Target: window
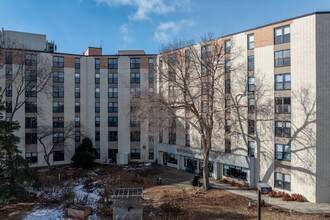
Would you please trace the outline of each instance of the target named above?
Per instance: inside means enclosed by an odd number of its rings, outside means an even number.
[[[131,159],[140,159],[140,149],[131,149]]]
[[[133,142],[140,142],[140,131],[132,131],[130,135],[130,140]]]
[[[230,40],[226,40],[225,43],[225,52],[226,54],[230,54],[231,48],[231,41]]]
[[[75,84],[80,84],[80,73],[75,73]]]
[[[140,125],[139,119],[138,121],[136,118],[132,117],[130,119],[130,126],[133,127],[139,127]]]
[[[139,98],[140,96],[140,88],[134,88],[136,87],[132,88],[131,89],[131,97],[134,98]]]
[[[289,145],[275,144],[275,159],[280,160],[291,161],[291,146]]]
[[[37,64],[37,55],[35,54],[26,54],[25,57],[25,65],[30,66],[36,66]]]
[[[118,96],[118,88],[108,88],[108,97],[111,98],[117,98]]]
[[[208,112],[208,101],[202,101],[202,112],[204,113]]]
[[[95,159],[100,159],[100,149],[98,148],[99,149],[95,149],[96,155],[95,154]]]
[[[169,133],[168,134],[168,143],[171,144],[176,144],[176,133],[175,132],[171,132]]]
[[[8,97],[12,97],[12,85],[10,85],[6,87],[6,96]]]
[[[116,58],[109,58],[108,61],[108,69],[117,69],[118,67],[118,59]]]
[[[37,113],[37,102],[26,102],[25,105],[25,113]]]
[[[230,79],[226,79],[228,80],[225,80],[225,93],[228,93],[226,94],[231,93],[231,90]]]
[[[248,40],[248,50],[254,49],[254,34],[251,34],[247,36]]]
[[[95,113],[99,113],[100,111],[100,102],[95,102]]]
[[[231,140],[227,138],[225,140],[225,153],[231,153]]]
[[[75,69],[80,69],[80,58],[75,58]]]
[[[282,98],[275,98],[275,113],[278,114],[290,114],[291,112],[291,98],[284,98],[280,97]]]
[[[109,131],[108,137],[108,141],[113,142],[118,141],[118,132],[116,131]]]
[[[286,174],[275,172],[275,182],[274,186],[275,188],[279,188],[287,190],[290,190],[291,188],[291,176],[290,174]]]
[[[108,73],[108,83],[111,84],[118,84],[118,74],[114,73],[110,73],[109,75]]]
[[[64,161],[64,150],[59,150],[61,151],[54,151],[53,157],[53,161]]]
[[[163,63],[163,61],[162,57],[159,57],[159,68],[162,68],[163,64],[162,66]]]
[[[174,97],[175,95],[176,87],[174,86],[169,86],[169,95],[170,97]]]
[[[225,102],[225,108],[226,108],[225,112],[230,113],[231,111],[231,107],[230,109],[231,105],[231,100],[230,99],[226,99]]]
[[[289,65],[291,65],[290,60],[290,50],[284,50],[282,51],[276,51],[275,54],[275,67],[291,66]]]
[[[31,153],[25,153],[25,159],[29,161],[31,163],[37,163],[38,161],[38,156],[37,152],[33,152]]]
[[[154,93],[154,88],[150,87],[149,89],[149,93],[152,94]]]
[[[248,120],[248,134],[250,135],[254,135],[255,133],[255,121],[253,120]]]
[[[275,42],[273,43],[278,44],[290,42],[290,26],[285,26],[283,27],[275,28],[274,33],[274,40]]]
[[[131,69],[140,69],[140,58],[131,58],[130,61],[130,65]]]
[[[230,73],[231,69],[231,61],[230,60],[226,60],[225,63],[225,73]]]
[[[95,69],[100,69],[100,60],[101,59],[97,58],[95,60]]]
[[[6,113],[11,113],[12,111],[12,102],[10,101],[6,101]]]
[[[291,74],[289,73],[285,74],[281,74],[275,75],[275,90],[290,90],[291,88]]]
[[[190,60],[190,50],[185,50],[185,62],[189,62]]]
[[[108,105],[108,112],[118,112],[118,103],[116,102],[109,102]]]
[[[159,134],[159,143],[163,143],[163,135],[162,130]]]
[[[64,128],[64,118],[62,117],[53,117],[53,128]]]
[[[62,57],[54,56],[53,59],[53,67],[62,68],[64,68],[64,57]]]
[[[149,160],[154,160],[154,149],[149,149]]]
[[[75,98],[80,98],[80,88],[75,88]]]
[[[278,137],[283,137],[290,138],[291,136],[291,123],[289,122],[275,121],[275,136]]]
[[[95,75],[95,84],[100,84],[100,75],[101,74],[97,73]]]
[[[58,83],[64,83],[64,73],[60,72],[54,72],[53,75],[53,82]]]
[[[202,46],[201,49],[201,55],[202,59],[209,58],[211,55],[211,45],[205,45],[207,46]]]
[[[154,67],[154,59],[153,58],[149,58],[148,61],[148,65],[149,69],[153,69]]]
[[[253,71],[254,69],[254,56],[248,56],[248,71]]]
[[[80,127],[80,117],[75,117],[75,127]]]
[[[25,136],[25,144],[37,144],[37,133],[26,133]]]
[[[75,142],[78,143],[80,142],[80,131],[75,131]]]
[[[75,102],[75,113],[79,113],[80,111],[80,102]]]
[[[25,73],[25,81],[30,82],[37,82],[37,72],[34,70],[26,70]]]
[[[118,127],[118,117],[108,117],[108,127]]]
[[[226,119],[225,122],[225,132],[230,132],[231,130],[231,120],[230,119]]]
[[[95,88],[95,98],[100,98],[100,88]]]
[[[64,102],[53,102],[53,113],[63,113],[64,111]]]
[[[249,98],[248,101],[248,113],[254,113],[255,107],[255,99],[253,98]]]
[[[7,81],[11,81],[12,79],[12,69],[6,68],[6,79]]]
[[[53,97],[56,98],[63,98],[64,96],[64,87],[53,87]]]
[[[223,167],[223,175],[229,177],[234,178],[240,180],[247,180],[248,169],[246,168],[241,167],[237,166],[230,165],[224,164]]]
[[[202,76],[211,76],[212,74],[212,70],[210,69],[211,68],[204,65],[203,66],[202,64],[201,69]]]
[[[100,127],[100,118],[101,117],[97,116],[95,118],[95,127]]]
[[[187,134],[185,136],[185,145],[186,147],[190,147],[190,136],[191,135]]]
[[[148,74],[149,82],[150,83],[154,83],[154,73],[150,73]]]
[[[37,118],[35,117],[31,117],[33,118],[25,118],[25,128],[37,128]]]
[[[112,159],[111,160],[112,163],[116,163],[116,156],[118,152],[118,149],[108,149],[108,159]]]
[[[100,141],[100,131],[95,131],[95,141]]]
[[[131,78],[130,82],[133,83],[140,83],[140,73],[131,73],[130,76],[130,80]]]
[[[248,144],[248,156],[253,157],[254,157],[255,149],[255,142],[251,141],[249,141]]]
[[[5,55],[5,64],[12,64],[12,53],[10,52],[6,52]]]
[[[203,83],[202,86],[202,95],[206,95],[211,93],[210,84],[206,83]]]
[[[248,92],[255,92],[255,78],[253,77],[248,77]]]

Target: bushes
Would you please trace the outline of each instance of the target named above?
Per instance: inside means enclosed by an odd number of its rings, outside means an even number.
[[[84,138],[78,148],[76,148],[75,153],[75,154],[72,158],[72,160],[76,166],[84,168],[90,168],[94,163],[95,158],[96,160],[96,151],[93,147],[92,141],[88,138]]]
[[[295,194],[295,193],[291,195],[287,193],[283,192],[280,192],[272,191],[268,193],[268,196],[274,198],[282,198],[283,201],[292,201],[303,202],[305,201],[303,196],[300,194]]]
[[[305,201],[303,196],[301,194],[297,194],[295,193],[291,195],[292,197],[292,201],[303,202]]]

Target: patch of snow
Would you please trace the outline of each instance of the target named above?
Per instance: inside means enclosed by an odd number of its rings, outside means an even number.
[[[56,219],[64,217],[65,213],[66,212],[62,209],[56,208],[52,209],[48,208],[41,208],[37,207],[33,209],[32,213],[31,213],[22,220],[43,220]]]
[[[82,184],[79,185],[73,188],[73,192],[74,192],[76,196],[75,198],[75,202],[82,198],[87,197],[87,203],[86,205],[91,207],[94,211],[97,207],[97,202],[101,197],[99,194],[99,192],[103,192],[105,190],[103,189],[97,189],[99,188],[93,189],[93,191],[89,193],[84,190],[84,185]]]
[[[151,166],[151,163],[145,163],[144,165],[148,167],[149,166]]]

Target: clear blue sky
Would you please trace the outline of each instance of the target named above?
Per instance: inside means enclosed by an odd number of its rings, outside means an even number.
[[[212,32],[217,36],[224,35],[294,17],[316,11],[330,11],[330,0],[206,0],[55,0],[0,0],[0,26],[7,30],[11,30],[35,33],[46,34],[48,40],[55,40],[59,52],[81,54],[89,46],[99,47],[102,40],[103,54],[114,54],[121,49],[143,49],[148,53],[157,53],[161,45],[175,39],[182,39],[199,41],[201,35]]]

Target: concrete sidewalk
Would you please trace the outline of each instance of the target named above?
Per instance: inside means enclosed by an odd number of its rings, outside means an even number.
[[[330,213],[330,204],[328,203],[318,203],[304,202],[284,201],[279,198],[271,198],[267,196],[263,195],[262,196],[262,200],[263,198],[266,203],[280,207],[292,210],[303,213],[310,214],[319,214]],[[228,191],[234,194],[240,195],[253,200],[258,200],[258,194],[253,191],[231,186],[227,184],[222,184],[210,179],[210,187],[212,188],[224,190]]]

